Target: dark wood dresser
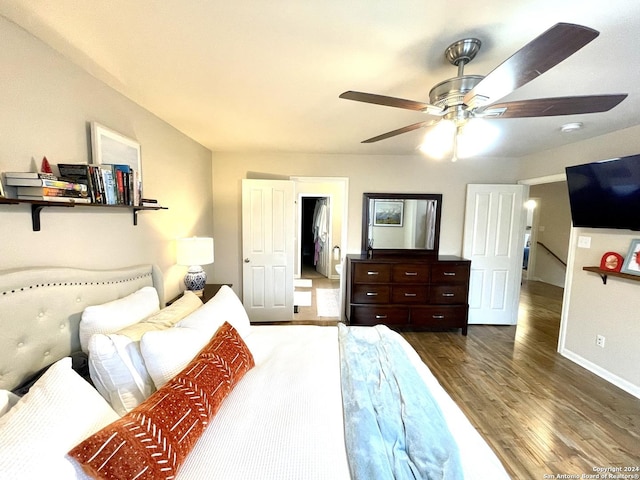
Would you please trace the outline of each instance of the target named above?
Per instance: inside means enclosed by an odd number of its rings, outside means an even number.
[[[468,305],[468,291],[470,268],[470,261],[454,256],[383,256],[370,258],[366,255],[347,255],[347,280],[346,315],[349,325],[370,325],[383,324],[395,328],[418,329],[451,329],[460,328],[463,335],[467,335]]]

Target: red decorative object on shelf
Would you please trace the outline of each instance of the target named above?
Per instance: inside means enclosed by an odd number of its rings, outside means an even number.
[[[52,174],[53,172],[48,160],[47,160],[46,156],[44,156],[41,165],[41,172],[45,173],[49,173]]]
[[[609,271],[619,272],[622,267],[624,259],[621,255],[615,252],[606,252],[602,257],[600,265],[600,269],[604,270]]]

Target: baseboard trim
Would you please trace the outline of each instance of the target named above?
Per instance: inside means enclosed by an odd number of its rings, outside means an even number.
[[[637,398],[640,399],[640,387],[614,374],[568,349],[564,348],[558,352],[563,356],[600,377]]]

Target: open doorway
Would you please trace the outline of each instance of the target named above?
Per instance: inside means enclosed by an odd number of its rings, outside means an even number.
[[[561,328],[561,315],[566,275],[566,265],[569,254],[569,246],[572,224],[565,175],[561,174],[519,182],[529,185],[529,201],[528,205],[530,230],[528,238],[529,242],[528,259],[523,275],[520,301],[519,320],[524,320],[524,328],[517,328],[516,337],[527,334],[536,322],[546,322],[548,328],[558,336]],[[537,303],[549,306],[546,316],[539,316],[536,311],[531,311],[530,304],[535,296]],[[552,307],[554,314],[549,314]]]
[[[343,260],[343,250],[342,245],[346,245],[346,227],[343,223],[347,210],[347,193],[348,179],[328,177],[299,177],[291,179],[296,182],[297,204],[298,211],[296,233],[297,238],[294,280],[294,320],[337,321],[343,319],[343,293],[340,271]]]

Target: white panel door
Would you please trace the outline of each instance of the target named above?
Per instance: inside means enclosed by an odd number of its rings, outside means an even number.
[[[513,325],[517,323],[524,245],[524,223],[526,219],[524,204],[524,185],[467,185],[467,194],[463,246],[463,257],[471,260],[471,273],[469,291],[469,324],[496,324]]]
[[[243,303],[251,322],[293,320],[293,283],[295,220],[294,213],[294,185],[293,181],[243,179],[242,185],[243,286]]]

